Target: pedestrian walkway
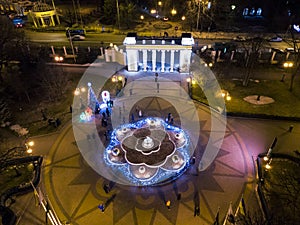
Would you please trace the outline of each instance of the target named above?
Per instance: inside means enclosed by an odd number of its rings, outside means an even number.
[[[219,206],[220,208],[220,218],[224,218],[231,200],[236,208],[238,204],[241,194],[244,193],[246,201],[252,199],[254,195],[253,187],[255,183],[251,159],[241,139],[232,127],[226,126],[225,136],[214,162],[205,169],[199,171],[198,166],[209,142],[211,134],[219,132],[218,130],[212,130],[212,117],[218,120],[217,115],[208,108],[193,102],[197,115],[192,115],[188,109],[189,105],[184,81],[186,77],[179,73],[159,75],[158,80],[160,84],[159,93],[153,76],[149,72],[148,77],[138,73],[136,77],[128,77],[128,83],[123,92],[123,96],[115,99],[114,104],[114,110],[111,116],[113,126],[124,123],[131,120],[131,114],[135,112],[135,105],[143,109],[143,116],[156,116],[164,118],[171,112],[174,117],[174,123],[188,130],[193,127],[196,120],[191,118],[200,118],[198,126],[200,133],[195,141],[195,161],[181,177],[165,185],[146,187],[138,187],[126,186],[116,183],[112,183],[109,192],[104,186],[111,181],[102,177],[92,169],[82,157],[77,147],[71,125],[65,128],[49,152],[47,163],[44,170],[44,180],[45,189],[59,217],[64,221],[68,221],[72,224],[114,224],[118,225],[125,224],[171,224],[176,225],[197,224],[212,224]],[[199,216],[193,217],[197,205],[200,211]],[[90,145],[92,147],[99,140],[91,140]],[[138,99],[133,98],[137,90],[140,94]],[[95,159],[102,156],[100,150]],[[192,139],[197,135],[189,132]],[[176,107],[175,100],[182,107]],[[106,209],[99,208],[103,203]],[[108,168],[99,168],[104,171]],[[145,88],[138,89],[141,85]],[[179,88],[183,87],[180,93]],[[215,145],[219,144],[216,140]]]

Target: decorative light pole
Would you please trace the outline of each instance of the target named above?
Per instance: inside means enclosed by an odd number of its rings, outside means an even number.
[[[119,31],[120,29],[120,17],[119,4],[119,0],[116,0],[117,11],[118,25]]]
[[[197,21],[196,25],[196,29],[198,32],[200,18],[200,14],[201,0],[199,0],[198,5]]]
[[[28,141],[30,142],[25,142],[26,151],[28,154],[32,154],[33,151],[31,147],[35,146],[34,145],[34,141]]]

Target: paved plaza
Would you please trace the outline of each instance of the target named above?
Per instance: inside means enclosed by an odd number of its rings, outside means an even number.
[[[185,118],[191,118],[192,123],[199,122],[199,139],[195,145],[195,162],[178,179],[162,185],[141,187],[121,185],[106,179],[93,170],[83,157],[78,147],[78,141],[74,136],[72,123],[67,124],[59,133],[36,138],[37,148],[40,147],[39,154],[44,155],[44,160],[41,189],[50,202],[61,221],[76,225],[126,225],[175,225],[212,224],[220,207],[220,222],[222,222],[227,212],[230,201],[235,211],[243,194],[248,209],[260,210],[256,197],[255,188],[256,183],[253,159],[259,152],[264,152],[272,137],[273,133],[287,135],[284,125],[275,123],[275,127],[270,134],[264,129],[261,121],[248,122],[239,124],[238,119],[230,118],[226,124],[215,111],[192,100],[192,104],[196,109],[196,114],[189,109],[191,103],[186,100],[184,93],[176,93],[187,89],[186,75],[177,73],[163,74],[165,80],[159,77],[159,96],[155,96],[158,92],[157,83],[154,79],[153,73],[149,72],[144,74],[137,73],[128,77],[128,84],[124,90],[123,95],[114,99],[114,107],[111,117],[120,123],[131,121],[131,115],[136,113],[135,108],[137,106],[143,109],[143,117],[157,117],[164,118],[171,112],[174,117],[174,126],[190,126],[184,122]],[[15,204],[13,208],[21,218],[18,224],[45,224],[45,214],[41,208],[36,205],[33,194],[31,193],[17,199],[24,204]],[[219,144],[220,148],[212,164],[202,170],[198,165],[200,164],[211,135],[221,131],[213,128],[213,121],[224,123],[225,129],[223,140],[214,140],[214,144]],[[265,136],[258,136],[256,141],[251,142],[249,136],[255,129],[248,124],[256,124],[265,132]],[[101,128],[95,138],[88,140],[92,149],[99,141],[106,143]],[[185,107],[174,107],[171,96],[177,95],[184,97],[176,99],[181,104],[186,101]],[[130,102],[130,98],[138,92],[146,94],[137,101]],[[97,70],[90,68],[92,80],[96,80]],[[105,212],[101,211],[97,206],[106,202]],[[171,89],[171,81],[183,89]],[[200,207],[200,216],[194,215],[196,207]],[[108,183],[111,190],[107,193],[103,188]],[[166,201],[170,201],[170,210],[166,205]],[[93,122],[101,124],[96,117]],[[295,133],[299,127],[295,126]],[[103,171],[108,168],[99,168]],[[138,118],[137,113],[134,118]]]

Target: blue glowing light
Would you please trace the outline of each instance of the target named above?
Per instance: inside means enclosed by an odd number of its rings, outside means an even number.
[[[104,153],[104,159],[107,166],[111,171],[127,181],[128,184],[142,186],[158,184],[175,179],[181,175],[186,170],[189,165],[190,153],[190,143],[189,138],[186,132],[180,128],[169,124],[160,118],[146,118],[133,123],[125,124],[113,130],[110,143],[107,147]]]

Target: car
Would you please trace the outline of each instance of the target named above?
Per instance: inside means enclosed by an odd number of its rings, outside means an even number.
[[[244,37],[240,36],[237,36],[233,38],[233,41],[239,42],[243,42],[248,40]]]
[[[294,52],[294,48],[290,47],[289,47],[284,50],[287,52]]]
[[[272,38],[268,41],[271,42],[281,42],[283,39],[281,37],[277,36]]]
[[[85,36],[79,35],[74,35],[72,36],[71,37],[72,41],[80,41],[85,39]]]

